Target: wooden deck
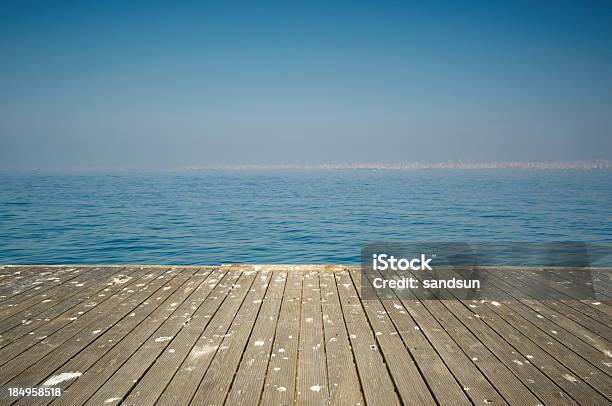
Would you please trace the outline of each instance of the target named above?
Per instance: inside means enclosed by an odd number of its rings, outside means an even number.
[[[509,269],[507,278],[494,278],[493,288],[508,299],[497,302],[461,301],[448,297],[437,300],[410,299],[360,300],[360,274],[357,269],[332,266],[121,267],[0,267],[0,385],[23,387],[56,382],[65,392],[57,399],[0,400],[1,404],[104,405],[187,405],[322,404],[415,405],[610,405],[612,400],[612,301],[578,300],[567,295],[563,284],[540,278],[535,269],[528,279],[514,279]],[[535,289],[547,291],[546,299],[522,299]],[[558,272],[559,282],[571,282],[577,273]],[[612,299],[612,286],[607,292]]]

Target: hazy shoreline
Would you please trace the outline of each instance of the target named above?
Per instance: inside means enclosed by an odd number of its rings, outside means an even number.
[[[303,170],[328,171],[341,170],[378,170],[405,171],[429,169],[440,169],[444,170],[451,169],[473,170],[488,169],[527,169],[550,170],[612,170],[612,161],[606,160],[595,160],[593,161],[573,161],[539,162],[518,161],[473,163],[459,161],[455,162],[420,163],[415,162],[391,164],[379,163],[352,163],[346,164],[338,163],[307,165],[285,164],[263,165],[253,164],[198,166],[187,166],[179,168],[179,170],[188,171],[217,170],[250,171]]]
[[[63,174],[128,173],[154,173],[159,174],[211,172],[246,172],[250,171],[255,172],[308,171],[316,172],[353,171],[378,171],[401,172],[428,170],[437,171],[456,170],[460,171],[497,170],[523,170],[552,171],[556,170],[569,171],[607,171],[612,170],[612,160],[593,160],[591,161],[565,161],[543,162],[521,161],[489,162],[468,162],[456,161],[425,163],[414,162],[400,163],[337,163],[315,164],[237,164],[215,165],[189,165],[172,168],[107,167],[90,167],[84,168],[72,167],[60,169],[56,168],[16,168],[12,169],[0,168],[0,175],[21,174],[27,173],[44,175]]]

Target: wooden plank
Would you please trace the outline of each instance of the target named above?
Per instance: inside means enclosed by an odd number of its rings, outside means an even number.
[[[165,312],[156,311],[154,315],[138,326],[130,335],[101,358],[67,389],[64,399],[58,399],[52,404],[73,405],[82,405],[104,385],[108,383],[127,362],[132,359],[142,346],[153,338],[165,337],[166,331],[161,331],[161,326],[169,318]],[[186,301],[177,307],[176,313],[183,321],[184,325],[181,333],[192,325],[199,325],[202,321],[207,322],[225,299],[227,294],[236,280],[240,275],[239,271],[234,275],[227,275],[221,271],[214,271],[212,279],[208,279],[194,291],[190,295]],[[123,398],[115,396],[111,392],[109,399],[115,399],[106,404],[119,402]],[[136,384],[133,380],[122,382],[130,386]],[[178,343],[173,343],[172,348],[179,352]],[[132,361],[133,368],[140,368],[137,361]],[[175,372],[171,364],[167,364],[170,373]],[[163,383],[160,379],[159,383],[163,390]],[[145,369],[149,366],[144,364]],[[163,343],[168,341],[159,341]]]
[[[0,322],[0,333],[4,339],[6,332],[13,328],[24,324],[24,320],[31,321],[42,318],[49,318],[45,316],[40,315],[56,306],[61,307],[64,302],[70,302],[75,297],[83,297],[83,291],[86,294],[91,291],[92,286],[99,291],[100,285],[98,282],[109,276],[117,275],[121,273],[129,274],[130,271],[115,269],[115,273],[110,273],[93,271],[93,273],[83,273],[81,279],[83,283],[69,284],[62,284],[63,289],[36,299],[31,306],[1,321]],[[25,326],[29,326],[33,323],[31,323]]]
[[[14,281],[11,278],[4,287],[6,291],[0,295],[0,309],[5,309],[5,307],[12,307],[24,300],[27,300],[40,294],[44,294],[48,290],[61,285],[65,282],[73,280],[83,273],[92,269],[92,267],[61,267],[57,268],[35,267],[39,271],[21,279]]]
[[[116,317],[121,316],[122,312],[130,311],[124,307],[134,307],[147,298],[164,284],[165,280],[160,280],[158,276],[149,283],[150,290],[140,290],[136,292],[126,287],[106,300],[94,309],[78,318],[60,330],[41,341],[37,341],[35,345],[10,360],[0,368],[0,382],[5,383],[13,379],[24,370],[38,362],[45,356],[57,348],[66,353],[78,347],[83,344],[72,340],[68,345],[64,343],[85,329],[93,331],[101,328],[103,332],[113,324]],[[164,273],[169,277],[173,276],[177,271],[171,271]],[[154,275],[163,272],[163,270],[154,271]],[[2,349],[8,349],[8,346]]]
[[[381,353],[377,349],[377,344],[374,333],[371,329],[352,280],[347,271],[340,271],[336,274],[338,278],[338,288],[342,309],[360,378],[366,403],[370,405],[387,405],[396,404],[400,402],[393,383]]]
[[[27,289],[38,285],[32,283],[42,275],[48,275],[57,270],[52,268],[44,267],[17,267],[13,268],[8,268],[0,269],[0,303],[15,294],[18,294]]]
[[[537,288],[538,294],[542,291],[546,292],[550,296],[555,298],[580,311],[584,314],[607,325],[612,324],[612,299],[603,294],[595,292],[596,296],[603,296],[599,299],[593,296],[594,290],[582,284],[576,284],[571,280],[559,276],[558,272],[551,271],[551,272],[528,268],[520,271],[512,270],[511,274],[528,284],[532,288]],[[504,277],[507,274],[502,272],[495,276]],[[599,286],[600,290],[606,289],[602,282]],[[604,283],[609,284],[609,279]]]
[[[0,269],[0,292],[17,293],[0,301],[7,317],[0,324],[0,384],[33,386],[63,372],[83,372],[79,378],[61,383],[66,392],[61,399],[27,399],[5,402],[19,406],[143,404],[380,404],[612,404],[611,317],[608,302],[598,305],[570,297],[566,282],[580,277],[579,272],[557,273],[554,279],[538,280],[537,270],[527,270],[528,276],[515,280],[515,269],[489,277],[485,293],[496,301],[459,300],[451,291],[438,291],[439,298],[420,293],[400,299],[393,291],[379,297],[360,298],[360,273],[358,268],[306,266],[241,266],[182,270],[158,268],[105,268],[101,274],[92,266],[75,269],[35,267]],[[119,274],[126,274],[132,279],[108,285]],[[47,280],[54,285],[34,299]],[[29,323],[15,323],[25,315]]]
[[[225,403],[231,405],[249,405],[258,404],[261,396],[265,378],[271,356],[271,352],[278,323],[280,308],[285,290],[287,279],[287,272],[276,271],[272,278],[272,284],[263,301],[261,310],[248,343]],[[276,373],[285,373],[279,369]]]
[[[202,332],[206,327],[217,310],[227,297],[227,294],[241,275],[240,271],[230,274],[220,270],[220,274],[214,280],[223,278],[220,285],[190,318],[188,323],[184,326],[171,342],[171,348],[158,357],[155,362],[138,383],[130,392],[124,402],[126,404],[153,404],[157,400],[193,347]]]
[[[446,290],[440,294],[441,302],[469,327],[491,350],[496,352],[504,364],[508,365],[546,404],[574,404],[575,402],[567,397],[569,393],[578,403],[597,401],[605,400],[592,390],[587,389],[576,380],[566,378],[573,375],[565,367],[563,363],[559,363],[552,357],[547,355],[546,350],[540,343],[526,339],[533,332],[540,329],[524,327],[518,317],[506,320],[484,306],[487,302],[476,305],[470,301],[448,300],[443,299],[455,299],[450,290]],[[489,295],[500,295],[488,284],[482,288]],[[510,344],[512,350],[506,355],[495,347],[505,347]],[[504,307],[501,303],[495,302],[492,306],[496,308]],[[543,373],[547,379],[542,378]],[[493,336],[492,332],[498,333]],[[517,366],[510,365],[511,362]]]
[[[474,363],[492,383],[508,403],[518,405],[542,403],[534,393],[538,392],[539,396],[545,397],[550,395],[549,386],[555,386],[534,368],[517,369],[517,364],[513,362],[513,348],[497,336],[495,332],[485,329],[480,325],[472,322],[475,318],[470,315],[466,317],[456,315],[452,310],[454,309],[451,305],[457,301],[438,300],[432,295],[427,296],[418,290],[414,290],[416,296],[446,330],[471,360],[478,360]],[[558,404],[564,404],[565,399],[559,399]],[[413,274],[414,277],[420,277]]]
[[[278,278],[278,272],[274,278],[268,271],[260,271],[253,288],[243,303],[236,317],[221,344],[191,401],[192,404],[223,404],[236,374],[241,360],[254,363],[254,358],[244,359],[245,351],[256,321],[258,317],[267,318],[266,323],[270,321],[270,317],[274,318],[268,309],[264,309],[268,315],[261,312],[263,306],[262,302],[268,293],[273,297],[281,296],[284,289],[285,278]],[[261,335],[264,331],[260,331],[251,344],[250,348],[261,348]]]
[[[519,288],[527,288],[516,280],[514,285],[510,285],[503,279],[495,277],[488,279],[487,283],[499,290],[494,295],[508,299],[504,304],[534,325],[544,331],[556,331],[552,337],[593,364],[605,373],[612,376],[610,360],[612,352],[608,341],[570,319],[563,314],[548,306],[546,302],[530,299],[524,299],[518,300],[517,297],[524,298],[525,294],[519,291]]]
[[[0,276],[5,275],[10,275],[17,271],[21,272],[22,271],[29,271],[30,273],[34,271],[34,270],[38,268],[42,268],[42,266],[38,267],[36,267],[29,265],[18,265],[0,264]]]
[[[502,333],[505,338],[512,342],[517,350],[521,351],[529,362],[535,364],[568,393],[581,403],[587,401],[591,402],[606,401],[583,383],[586,382],[605,396],[607,392],[612,393],[612,383],[609,378],[595,368],[581,357],[566,348],[550,335],[535,327],[525,319],[508,308],[505,303],[511,301],[503,301],[492,305],[485,301],[480,311],[490,316],[483,321],[494,324],[494,328]],[[512,333],[516,336],[516,330],[520,331],[529,341],[523,338],[515,339]],[[580,377],[585,382],[582,382],[574,377]],[[538,346],[543,351],[538,351]]]
[[[606,301],[594,299],[592,300],[582,300],[582,297],[589,297],[590,292],[580,287],[572,286],[568,286],[568,281],[561,278],[555,278],[555,274],[549,274],[545,277],[541,272],[535,272],[531,270],[524,270],[520,272],[527,277],[529,281],[539,287],[545,286],[547,294],[553,298],[560,300],[572,307],[591,317],[595,320],[600,320],[606,325],[612,324],[612,307]],[[518,271],[511,271],[511,275],[516,275]],[[585,295],[580,297],[576,291],[582,292],[579,295]],[[592,303],[600,303],[597,305]]]
[[[82,379],[99,378],[86,372],[97,362],[117,346],[122,344],[126,340],[137,340],[134,336],[144,324],[154,324],[158,325],[168,318],[176,314],[180,317],[186,318],[180,312],[178,304],[181,304],[190,297],[197,294],[198,289],[210,274],[209,270],[201,272],[194,269],[186,269],[174,278],[173,282],[176,286],[169,290],[160,292],[164,299],[147,301],[143,303],[109,330],[102,334],[82,351],[42,380],[43,381],[54,375],[68,371],[78,371],[84,374]],[[41,399],[36,402],[29,400],[18,401],[17,405],[39,406],[49,404],[52,399]],[[63,400],[64,402],[72,396],[75,392],[66,392],[67,388],[75,381],[68,381],[62,384],[65,390]]]
[[[603,320],[604,324],[609,324],[612,320],[612,299],[610,295],[612,292],[611,282],[612,270],[606,270],[594,271],[582,277],[592,275],[592,280],[586,283],[590,283],[594,286],[585,286],[585,283],[576,284],[572,279],[565,278],[561,275],[566,271],[556,271],[544,273],[534,269],[527,269],[526,274],[530,277],[548,285],[560,292],[565,294],[572,299],[576,299],[576,302],[585,305],[592,310],[596,310],[595,314],[603,313]],[[580,273],[588,272],[584,270]],[[596,319],[601,320],[597,316]]]
[[[85,349],[91,343],[122,319],[135,311],[140,304],[154,294],[161,298],[167,292],[176,287],[173,277],[175,274],[167,273],[168,278],[157,282],[159,290],[152,289],[152,291],[144,290],[136,292],[128,298],[112,308],[108,307],[106,311],[91,319],[90,323],[83,322],[83,327],[59,348],[55,348],[35,363],[24,370],[11,380],[8,384],[22,386],[32,385],[37,382],[41,382],[56,369]],[[84,316],[80,319],[85,320],[88,316]]]
[[[375,332],[375,337],[379,347],[371,349],[375,351],[380,350],[386,362],[392,378],[401,398],[404,403],[415,402],[421,405],[432,405],[436,403],[421,373],[399,335],[397,330],[383,306],[378,299],[368,300],[361,298],[362,304],[371,327]],[[454,392],[455,396],[446,398],[447,405],[470,405],[471,403],[463,391]],[[455,381],[455,388],[460,389]],[[453,390],[452,386],[447,389]]]
[[[452,339],[426,308],[412,294],[408,300],[405,292],[401,300],[396,294],[385,296],[381,301],[394,324],[405,345],[414,357],[439,404],[449,404],[464,402],[466,393],[474,404],[494,404],[498,405],[506,403],[496,390],[467,356]],[[354,275],[359,272],[355,270],[350,273]]]
[[[296,404],[318,405],[326,402],[329,396],[328,392],[329,388],[327,377],[327,368],[323,336],[322,317],[320,294],[319,277],[317,271],[303,273],[303,294],[301,312],[299,349],[298,354],[298,367],[296,387]]]
[[[51,267],[37,266],[35,267],[25,267],[5,268],[3,272],[0,273],[0,302],[8,298],[13,292],[18,293],[24,292],[39,285],[39,283],[33,283],[44,277],[49,277],[58,272],[70,267]],[[75,269],[78,267],[71,267]]]
[[[63,291],[66,287],[70,287],[69,281],[77,281],[84,274],[94,271],[105,272],[101,267],[94,270],[86,268],[67,268],[59,271],[52,276],[42,278],[36,281],[32,288],[22,291],[14,291],[13,296],[0,303],[0,320],[3,320],[11,316],[40,302],[41,298],[46,298],[53,295],[58,290]]]
[[[97,293],[95,297],[91,297],[65,312],[59,317],[53,319],[29,320],[24,321],[23,326],[27,327],[33,325],[39,324],[40,326],[24,335],[17,341],[11,342],[0,349],[0,365],[5,364],[38,343],[44,344],[47,349],[51,350],[64,342],[59,339],[64,336],[64,341],[70,337],[66,332],[69,331],[76,333],[83,322],[73,323],[87,314],[96,311],[98,306],[113,298],[116,294],[120,293],[131,280],[127,279],[115,279],[115,276],[111,276],[107,281],[107,286],[103,289],[103,293]],[[151,273],[139,276],[138,281],[134,281],[130,286],[136,286],[158,275],[155,273]],[[55,336],[56,332],[59,336]]]
[[[573,299],[561,292],[553,288],[534,279],[527,279],[513,272],[505,273],[496,272],[495,276],[511,284],[520,283],[525,294],[540,297],[544,294],[547,296],[546,301],[547,306],[553,308],[572,320],[584,326],[604,339],[612,337],[612,320],[607,322],[608,317],[603,313],[598,310],[591,307],[580,301]]]
[[[128,396],[132,390],[134,386],[150,368],[153,364],[166,349],[173,349],[173,340],[186,325],[185,319],[176,316],[165,321],[160,327],[116,373],[90,398],[86,404],[91,405],[97,405],[107,402],[109,398],[117,398],[122,399]],[[112,401],[107,404],[113,404]]]
[[[608,269],[586,268],[544,268],[545,272],[566,281],[579,283],[582,286],[593,288],[596,294],[601,295],[601,300],[608,302],[612,301],[612,271]],[[585,276],[591,278],[585,283]],[[541,272],[538,270],[533,270],[536,272]]]
[[[279,320],[272,348],[272,352],[264,385],[261,403],[265,405],[287,405],[294,403],[295,393],[295,378],[297,374],[298,353],[301,318],[302,286],[303,280],[302,273],[289,271],[287,278],[286,287],[279,315]]]
[[[478,358],[474,357],[469,357],[459,345],[418,298],[409,292],[403,292],[402,299],[397,302],[393,301],[393,306],[397,311],[394,318],[401,321],[405,309],[417,324],[412,326],[412,330],[422,331],[436,351],[465,391],[469,398],[476,404],[507,404],[504,399],[493,385],[476,365]],[[410,332],[410,328],[402,330],[403,334]]]
[[[34,317],[27,319],[22,319],[18,325],[7,330],[1,331],[0,335],[0,348],[35,330],[45,324],[51,321],[57,317],[61,317],[67,312],[90,297],[100,293],[108,287],[104,284],[100,283],[95,283],[74,295],[58,303],[50,302],[48,308]],[[111,274],[111,278],[115,275]]]
[[[319,275],[321,291],[321,304],[323,316],[324,342],[327,360],[329,391],[329,403],[335,405],[358,405],[364,403],[356,367],[346,328],[339,298],[335,275],[331,272],[321,272]]]
[[[543,341],[547,335],[543,334],[519,316],[504,308],[503,303],[496,312],[489,308],[487,302],[480,309],[482,320],[489,325],[517,349],[515,359],[524,364],[516,364],[523,366],[533,365],[548,376],[556,385],[573,398],[580,404],[605,404],[609,402],[601,395],[612,394],[610,378],[597,370],[583,359],[552,340]],[[521,333],[532,340],[527,340],[519,335]],[[598,389],[600,393],[595,392],[592,388]]]
[[[130,313],[125,315],[115,324],[105,332],[101,329],[92,330],[86,329],[80,332],[71,343],[71,347],[63,347],[61,351],[53,351],[42,359],[38,363],[27,369],[11,381],[10,385],[25,386],[33,386],[43,382],[53,375],[68,371],[82,371],[78,369],[64,369],[63,365],[82,366],[91,365],[115,345],[116,340],[121,340],[122,336],[117,335],[116,331],[123,331],[124,326],[128,327],[128,332],[143,319],[147,310],[151,311],[162,303],[190,279],[195,270],[191,270],[184,270],[166,283],[163,287],[155,293],[155,300],[147,300],[135,307],[127,309]],[[78,345],[74,346],[75,341]]]
[[[204,329],[199,330],[200,335],[192,348],[188,350],[185,358],[156,404],[165,405],[189,404],[213,358],[235,317],[238,310],[247,296],[255,279],[255,272],[245,272],[240,277],[237,282],[227,295],[228,296]],[[111,384],[107,393],[111,396],[117,385]],[[104,398],[97,396],[91,400]]]

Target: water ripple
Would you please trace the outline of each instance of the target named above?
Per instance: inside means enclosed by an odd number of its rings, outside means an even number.
[[[47,175],[0,175],[0,263],[100,263],[215,264],[228,262],[313,263],[358,263],[362,244],[379,241],[532,241],[536,242],[559,241],[612,242],[612,176],[610,172],[538,171],[491,171],[339,172],[214,172],[193,174]]]

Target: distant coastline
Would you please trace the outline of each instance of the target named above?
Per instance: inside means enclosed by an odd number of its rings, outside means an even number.
[[[519,161],[497,162],[474,163],[459,161],[454,161],[431,163],[412,162],[391,164],[379,163],[335,163],[308,165],[289,164],[249,165],[245,164],[235,165],[191,166],[180,167],[180,170],[192,171],[209,170],[261,171],[294,170],[330,171],[341,170],[374,170],[407,171],[430,169],[454,169],[467,170],[500,169],[547,170],[612,170],[612,160],[594,160],[592,161],[571,161],[539,162]]]

